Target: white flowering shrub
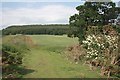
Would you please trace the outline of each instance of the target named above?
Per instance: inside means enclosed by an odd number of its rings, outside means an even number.
[[[82,44],[85,49],[86,47],[87,53],[84,57],[85,57],[87,61],[84,61],[87,63],[88,60],[88,64],[89,64],[93,66],[97,66],[96,67],[100,66],[101,72],[101,74],[106,75],[108,75],[109,74],[109,70],[110,71],[110,75],[120,75],[120,36],[118,31],[111,26],[107,25],[105,27],[104,25],[102,29],[100,33],[99,31],[99,34],[96,34],[89,31],[90,32],[86,34],[85,40],[82,41]]]
[[[86,40],[82,41],[84,46],[87,50],[87,53],[86,58],[90,59],[94,59],[92,58],[97,59],[98,59],[99,55],[100,55],[100,51],[101,45],[98,41],[96,36],[94,35],[88,35],[86,38]]]
[[[85,57],[89,59],[100,59],[105,58],[104,50],[107,49],[111,49],[113,51],[118,49],[118,41],[117,43],[118,39],[118,36],[103,35],[96,35],[96,37],[93,33],[93,35],[89,35],[85,38],[87,39],[81,42],[83,42],[83,46],[87,49],[87,55]]]

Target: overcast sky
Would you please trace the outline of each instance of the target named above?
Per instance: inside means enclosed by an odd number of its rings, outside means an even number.
[[[2,0],[2,2],[0,4],[0,29],[5,28],[10,25],[27,24],[64,24],[68,23],[69,19],[70,16],[78,12],[75,9],[76,6],[84,4],[84,0],[55,0]],[[115,0],[117,1],[119,0]]]

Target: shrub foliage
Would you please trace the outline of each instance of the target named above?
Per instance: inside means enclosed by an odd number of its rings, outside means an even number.
[[[30,37],[22,35],[17,35],[13,36],[5,36],[3,37],[2,50],[2,66],[3,74],[3,78],[11,78],[18,77],[19,75],[19,71],[16,69],[21,66],[23,60],[24,54],[28,52],[29,51],[31,46],[29,45],[32,45],[32,41]]]

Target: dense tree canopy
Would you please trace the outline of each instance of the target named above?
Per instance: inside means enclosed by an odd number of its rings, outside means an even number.
[[[84,38],[85,32],[87,30],[88,26],[102,26],[108,24],[110,19],[115,19],[119,13],[120,12],[120,8],[116,8],[115,5],[115,3],[111,2],[85,2],[84,5],[79,5],[81,6],[76,7],[76,9],[78,12],[78,14],[74,14],[74,15],[70,17],[69,21],[70,25],[70,29],[71,31],[69,33],[69,37],[70,35],[74,35],[74,36],[79,38],[80,40],[81,38],[81,42]]]

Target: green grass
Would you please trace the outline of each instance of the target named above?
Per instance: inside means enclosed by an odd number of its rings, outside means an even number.
[[[98,69],[97,71],[91,71],[88,66],[84,65],[81,63],[78,64],[72,63],[64,57],[64,51],[65,47],[75,44],[79,43],[77,38],[68,38],[68,37],[64,35],[65,36],[60,36],[44,35],[31,35],[30,38],[31,36],[33,40],[37,46],[37,47],[31,49],[31,52],[26,55],[24,60],[24,64],[23,65],[28,69],[33,70],[33,72],[31,72],[23,76],[23,77],[28,78],[77,78],[75,77],[80,78],[84,78],[82,77],[91,78],[96,78],[100,77]]]

